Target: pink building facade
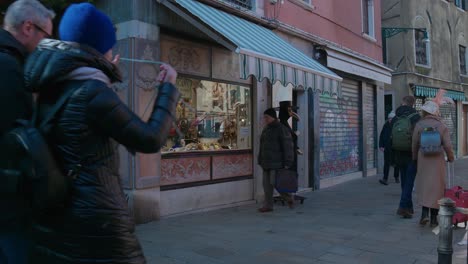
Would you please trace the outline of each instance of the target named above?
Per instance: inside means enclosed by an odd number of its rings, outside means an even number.
[[[384,92],[384,84],[391,84],[391,70],[382,64],[382,49],[380,0],[303,0],[271,1],[267,0],[264,4],[264,16],[278,25],[275,32],[305,53],[311,56],[343,78],[340,91],[337,95],[323,94],[314,94],[315,100],[302,100],[309,108],[314,109],[313,113],[300,112],[308,120],[307,115],[313,115],[314,124],[309,123],[297,126],[318,135],[318,139],[312,137],[302,138],[301,145],[308,147],[310,155],[299,159],[303,185],[314,189],[321,188],[351,179],[379,173],[382,157],[378,151],[378,135],[385,119],[383,106]],[[301,89],[295,89],[293,93],[301,101]]]

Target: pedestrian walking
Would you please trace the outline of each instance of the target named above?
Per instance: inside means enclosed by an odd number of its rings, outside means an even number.
[[[70,184],[70,196],[64,207],[39,214],[35,220],[33,233],[36,244],[32,263],[146,263],[139,241],[135,234],[135,225],[133,217],[129,212],[126,196],[123,191],[119,169],[118,143],[132,151],[148,153],[156,153],[165,142],[180,93],[175,86],[177,74],[171,66],[163,65],[160,69],[158,94],[148,121],[144,122],[124,104],[110,87],[111,83],[121,81],[121,75],[117,67],[118,56],[113,56],[112,49],[116,42],[116,34],[115,29],[109,17],[88,3],[71,4],[65,12],[59,25],[59,40],[49,40],[41,42],[36,51],[31,54],[26,63],[25,77],[27,87],[38,94],[39,122],[43,119],[49,106],[55,104],[60,96],[73,89],[71,95],[52,123],[49,133],[45,136],[59,163],[67,171],[71,171]]]
[[[294,146],[292,136],[287,127],[279,122],[276,112],[274,108],[270,108],[264,111],[263,119],[265,126],[262,132],[260,140],[260,150],[258,156],[258,164],[263,168],[263,185],[265,197],[263,206],[257,210],[262,213],[273,211],[273,195],[277,173],[282,169],[288,170],[293,167],[294,159]],[[292,207],[294,203],[292,196],[288,193],[280,193],[283,199],[287,201],[290,207]]]
[[[416,173],[416,166],[412,161],[412,136],[415,124],[421,118],[414,108],[415,98],[412,96],[405,96],[402,101],[402,105],[396,109],[396,115],[392,120],[392,149],[394,153],[395,161],[396,165],[399,169],[400,178],[402,191],[398,210],[396,213],[404,218],[412,218],[414,211],[412,200],[412,192],[414,184],[414,180]]]
[[[379,139],[379,146],[380,150],[384,153],[384,174],[383,179],[380,179],[379,182],[384,185],[388,185],[388,178],[390,166],[394,166],[394,178],[396,183],[399,183],[399,168],[395,165],[394,160],[391,141],[391,122],[394,117],[396,112],[392,111],[388,114],[388,118],[383,127],[380,134]]]
[[[19,0],[12,3],[8,8],[4,16],[3,27],[0,31],[0,81],[2,85],[0,91],[0,105],[2,114],[0,116],[0,138],[14,128],[15,119],[27,119],[31,118],[33,100],[30,92],[25,89],[23,71],[25,59],[36,47],[43,38],[48,38],[52,33],[52,20],[55,16],[54,12],[45,8],[38,0]],[[0,216],[0,263],[28,263],[27,258],[31,243],[28,230],[30,226],[29,219],[31,219],[29,202],[26,197],[28,194],[21,182],[20,176],[4,175],[6,170],[0,170],[0,184],[3,190],[0,194],[0,207],[2,212]],[[5,168],[9,158],[9,153],[0,153],[0,168]]]
[[[454,154],[448,128],[443,122],[440,116],[439,107],[443,98],[444,91],[441,90],[433,101],[428,101],[421,107],[422,111],[422,119],[416,124],[413,135],[413,161],[417,163],[416,190],[417,202],[422,208],[422,212],[420,222],[420,226],[425,226],[429,221],[429,209],[430,211],[430,226],[434,227],[438,225],[437,217],[439,208],[438,201],[444,197],[445,187],[446,170],[445,153],[449,162],[454,161]]]

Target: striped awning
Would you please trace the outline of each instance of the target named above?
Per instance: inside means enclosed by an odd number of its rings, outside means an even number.
[[[342,78],[337,75],[329,69],[300,51],[268,29],[256,24],[241,18],[193,0],[166,0],[161,2],[172,10],[178,8],[187,14],[189,14],[191,19],[195,19],[206,27],[220,35],[214,39],[222,44],[227,41],[235,47],[234,51],[239,54],[240,66],[239,78],[246,79],[251,75],[255,76],[259,80],[267,78],[273,83],[280,81],[285,87],[290,83],[296,87],[301,87],[305,89],[312,88],[313,90],[332,95],[340,95],[340,83]]]
[[[439,88],[430,87],[418,85],[414,85],[414,92],[415,96],[427,97],[434,98],[439,90]],[[453,99],[454,100],[461,101],[465,101],[466,99],[464,92],[460,91],[448,90],[447,91],[445,95],[446,96]]]

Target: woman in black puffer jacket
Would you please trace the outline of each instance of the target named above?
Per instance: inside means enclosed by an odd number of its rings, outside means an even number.
[[[145,123],[124,104],[109,86],[113,82],[120,81],[120,74],[112,62],[111,48],[115,43],[115,31],[108,17],[96,9],[90,3],[72,5],[66,11],[60,25],[60,36],[63,41],[55,40],[44,40],[26,63],[25,76],[27,86],[33,91],[39,93],[39,108],[44,109],[49,105],[54,104],[59,96],[69,89],[76,89],[72,94],[54,122],[47,139],[64,171],[73,170],[77,173],[71,183],[71,195],[65,208],[42,215],[37,219],[34,228],[34,236],[37,244],[34,252],[33,263],[145,263],[145,259],[139,243],[134,233],[135,227],[133,218],[129,213],[119,174],[118,143],[133,151],[148,153],[157,153],[165,141],[171,125],[171,115],[174,111],[180,94],[174,85],[177,73],[168,65],[161,66],[160,80],[162,84],[158,90],[158,94],[150,119]],[[82,34],[68,34],[66,25],[73,25],[74,33],[81,31]],[[100,30],[90,27],[90,20]],[[80,164],[80,171],[74,170]]]

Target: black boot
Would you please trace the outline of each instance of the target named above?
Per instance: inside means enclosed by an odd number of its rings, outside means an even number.
[[[422,211],[421,218],[419,223],[421,226],[425,226],[429,221],[429,209],[430,208],[422,206],[424,207],[422,207]]]
[[[433,227],[438,226],[438,218],[437,220],[438,212],[440,210],[431,208],[431,213],[430,226]]]

